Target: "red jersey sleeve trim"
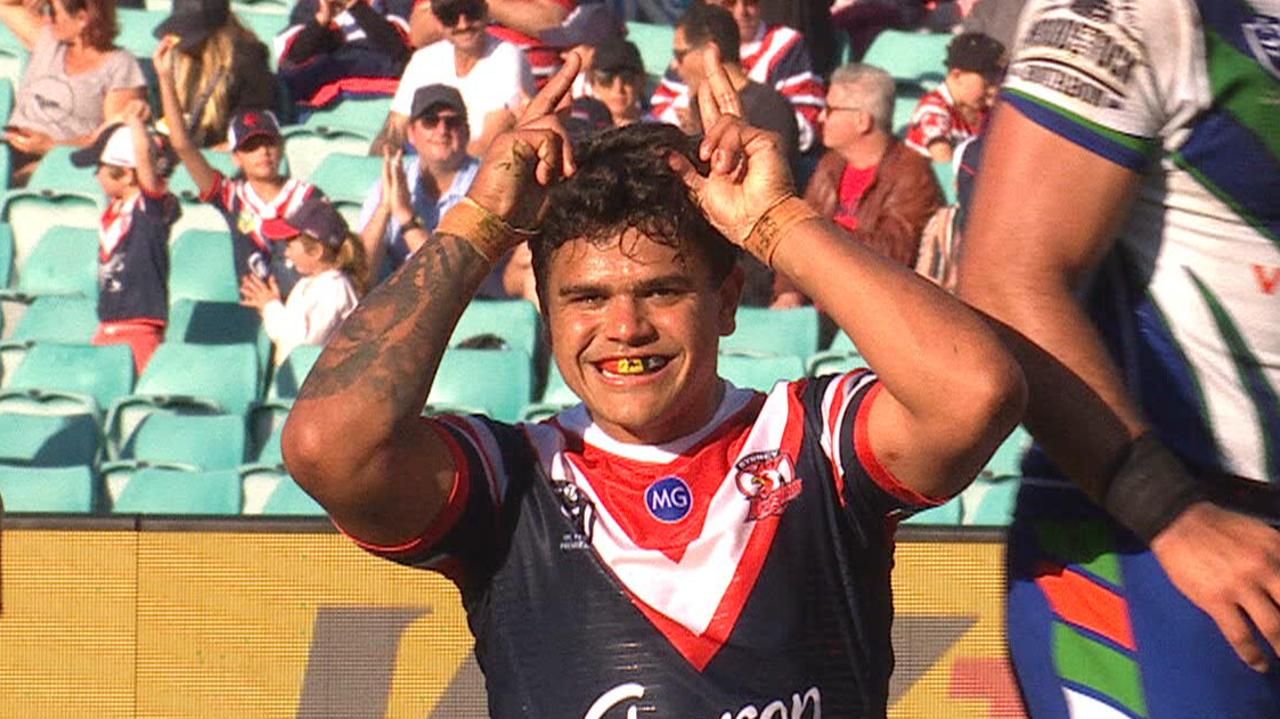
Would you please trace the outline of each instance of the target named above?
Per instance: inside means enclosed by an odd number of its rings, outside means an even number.
[[[213,202],[215,197],[223,192],[226,181],[226,179],[220,171],[214,169],[214,181],[207,192],[202,192],[199,196],[199,200],[206,203]]]
[[[883,466],[875,455],[871,445],[868,428],[870,409],[884,387],[877,384],[870,389],[858,408],[854,423],[854,447],[858,460],[874,482],[883,490],[899,500],[916,507],[932,507],[944,504],[947,498],[932,498],[922,494],[902,484],[888,469]]]
[[[454,528],[466,507],[470,492],[470,474],[463,451],[449,432],[428,418],[423,422],[440,436],[446,445],[456,468],[453,486],[445,504],[424,530],[416,537],[404,543],[395,545],[383,545],[358,539],[335,522],[334,526],[345,536],[362,549],[375,554],[394,557],[410,555],[432,547]]]

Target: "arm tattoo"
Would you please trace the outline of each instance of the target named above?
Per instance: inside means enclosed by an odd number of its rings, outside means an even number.
[[[298,401],[339,398],[354,411],[387,412],[391,417],[416,416],[422,408],[456,320],[490,269],[487,261],[465,240],[451,234],[434,235],[387,281],[373,290],[344,322],[320,356],[299,393]]]

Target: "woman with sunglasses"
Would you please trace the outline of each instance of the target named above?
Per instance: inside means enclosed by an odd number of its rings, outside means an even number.
[[[56,145],[89,146],[104,123],[119,116],[131,100],[145,99],[145,79],[135,58],[113,44],[119,29],[115,14],[115,0],[57,0],[25,4],[20,0],[0,0],[0,19],[31,53],[18,88],[17,98],[4,137],[14,151],[15,181],[24,183],[41,158]]]
[[[446,27],[445,39],[416,51],[406,68],[391,106],[387,134],[392,150],[403,146],[415,92],[426,85],[441,84],[457,88],[467,109],[470,139],[468,150],[473,156],[481,154],[492,138],[512,127],[523,104],[534,92],[531,68],[521,51],[513,45],[498,40],[487,33],[488,12],[485,0],[431,0],[432,11]]]

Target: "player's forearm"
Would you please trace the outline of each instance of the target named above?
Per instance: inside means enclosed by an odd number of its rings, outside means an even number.
[[[530,2],[523,0],[491,0],[488,5],[492,18],[503,25],[529,35],[536,36],[545,31],[559,26],[568,17],[568,11],[556,3],[549,0],[537,0]]]
[[[904,267],[847,238],[834,222],[812,219],[800,226],[779,246],[774,256],[774,268],[788,276],[798,289],[823,308],[851,338],[886,388],[917,422],[955,438],[956,447],[1002,438],[1016,424],[1024,390],[1021,372],[997,336],[978,315],[952,297]]]
[[[465,239],[449,234],[436,235],[395,274],[369,294],[330,340],[304,384],[289,419],[295,430],[309,434],[311,450],[327,456],[310,458],[309,464],[322,466],[334,473],[354,472],[390,443],[405,423],[415,423],[425,404],[431,384],[457,320],[490,269],[490,264]]]
[[[1100,502],[1114,464],[1133,438],[1145,432],[1147,423],[1127,395],[1119,372],[1065,280],[991,272],[971,272],[961,275],[961,297],[996,320],[996,328],[1021,364],[1028,381],[1029,401],[1025,423],[1056,465]]]
[[[155,170],[153,147],[146,128],[140,121],[131,124],[131,130],[135,151],[135,160],[138,182],[143,191],[155,195],[161,192],[162,184]]]

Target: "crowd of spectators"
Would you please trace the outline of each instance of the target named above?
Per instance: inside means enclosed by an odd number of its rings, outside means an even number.
[[[949,162],[957,144],[980,132],[1004,63],[1003,44],[979,32],[960,33],[951,41],[938,86],[907,88],[921,98],[903,137],[895,134],[894,107],[904,88],[884,69],[854,62],[883,28],[921,28],[948,15],[933,4],[884,0],[790,3],[761,0],[419,0],[298,0],[270,49],[239,20],[229,0],[174,0],[170,16],[153,29],[160,45],[151,59],[159,95],[144,114],[147,87],[139,60],[113,43],[119,29],[112,0],[34,0],[0,4],[0,18],[32,52],[5,136],[14,154],[14,182],[20,184],[49,150],[60,143],[91,149],[109,132],[155,117],[159,167],[166,152],[180,160],[204,200],[225,216],[245,304],[262,309],[276,336],[323,343],[324,333],[280,329],[308,313],[285,313],[296,284],[326,271],[346,276],[345,284],[307,282],[308,292],[335,291],[338,320],[361,290],[384,279],[417,248],[404,240],[407,226],[431,228],[465,193],[492,138],[515,125],[540,83],[572,52],[582,54],[584,70],[563,113],[573,134],[641,122],[670,122],[693,134],[700,133],[695,97],[704,74],[702,49],[713,45],[741,97],[748,122],[779,134],[806,199],[848,230],[850,236],[907,265],[916,264],[923,229],[945,200],[930,161]],[[353,228],[324,226],[324,238],[299,227],[290,217],[324,199],[322,189],[284,174],[284,137],[277,113],[299,123],[317,111],[378,96],[390,100],[390,111],[369,152],[383,161]],[[790,308],[809,301],[748,258],[745,304]],[[664,22],[673,28],[669,63],[660,74],[627,37],[627,22]],[[536,298],[527,256],[518,250],[486,283],[481,296]],[[134,161],[117,168],[128,173],[128,191],[113,193],[99,174],[109,199],[147,209],[154,192]],[[214,168],[201,148],[228,151],[238,174],[229,178]],[[119,230],[120,206],[103,216],[103,243]],[[153,311],[146,321],[163,326],[163,311]],[[360,263],[338,259],[358,251]]]

